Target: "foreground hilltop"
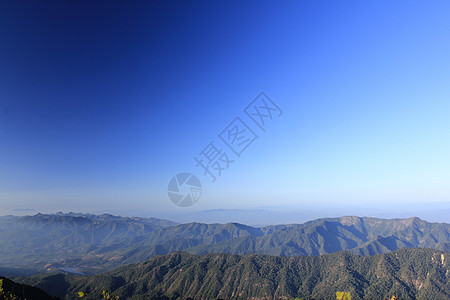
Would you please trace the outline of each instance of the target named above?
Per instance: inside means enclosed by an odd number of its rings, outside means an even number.
[[[226,254],[209,254],[200,256],[179,252],[164,256],[158,256],[144,263],[124,266],[105,274],[89,276],[51,275],[41,275],[23,279],[29,284],[33,284],[51,294],[67,299],[76,299],[80,290],[92,296],[101,294],[104,289],[109,290],[111,294],[122,299],[206,299],[290,299],[302,297],[306,299],[335,299],[336,291],[346,291],[351,293],[353,299],[387,299],[394,294],[400,299],[450,299],[450,277],[449,254],[435,250],[414,248],[400,250],[386,254],[373,256],[360,256],[344,252],[340,252],[322,256],[282,257],[252,254],[242,256]]]
[[[38,288],[23,284],[19,284],[8,279],[0,276],[0,299],[11,300],[20,300],[25,299],[32,300],[36,299],[37,300],[56,300],[60,298],[51,296],[46,293]]]

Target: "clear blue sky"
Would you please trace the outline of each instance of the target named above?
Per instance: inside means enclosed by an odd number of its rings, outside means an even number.
[[[317,204],[354,207],[377,203],[415,205],[449,204],[450,195],[450,18],[450,3],[445,1],[96,1],[2,1],[0,5],[0,212],[22,207],[45,211],[94,211],[102,209],[156,211],[180,210],[167,199],[167,185],[172,176],[180,172],[191,172],[198,176],[204,187],[201,200],[188,210],[261,206]],[[218,134],[237,116],[245,116],[243,110],[263,90],[285,111],[283,115],[269,124],[266,133],[255,130],[259,137],[214,184],[204,176],[193,159],[211,140],[218,141]]]

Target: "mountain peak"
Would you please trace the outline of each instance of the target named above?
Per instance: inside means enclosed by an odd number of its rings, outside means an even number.
[[[412,216],[414,217],[411,217],[407,219],[404,219],[413,224],[419,224],[417,223],[424,221],[422,220],[418,217],[416,216]]]
[[[360,224],[362,220],[361,217],[355,216],[344,216],[340,218],[339,218],[342,224],[346,226]]]

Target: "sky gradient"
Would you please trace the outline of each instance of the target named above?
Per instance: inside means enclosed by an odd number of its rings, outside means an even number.
[[[1,1],[0,10],[0,214],[19,208],[46,212],[67,211],[95,212],[100,210],[162,212],[190,212],[209,209],[235,209],[262,206],[334,206],[354,208],[370,216],[370,206],[449,207],[450,200],[450,75],[449,2],[443,1],[172,1],[59,1],[33,2]],[[245,118],[244,108],[263,90],[283,111],[283,115],[269,123],[266,133],[254,127],[259,137],[213,184],[195,164],[194,157],[212,141],[220,141],[218,136],[235,117]],[[198,176],[203,186],[203,195],[196,205],[182,209],[172,204],[167,197],[167,186],[172,176],[187,171]]]

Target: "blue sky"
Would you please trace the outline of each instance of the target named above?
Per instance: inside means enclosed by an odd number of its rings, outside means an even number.
[[[41,211],[98,211],[103,209],[160,212],[164,211],[189,212],[206,209],[309,205],[357,208],[394,205],[417,206],[448,205],[450,194],[450,126],[449,115],[450,49],[449,2],[397,1],[137,1],[130,3],[122,1],[28,2],[2,1],[0,13],[0,211],[29,208]],[[212,141],[219,141],[218,134],[237,116],[245,118],[244,109],[263,90],[285,113],[268,124],[267,132],[255,130],[259,137],[213,184],[195,164],[194,157]],[[184,210],[173,205],[167,198],[167,183],[179,172],[192,172],[202,181],[203,195],[197,204]]]

